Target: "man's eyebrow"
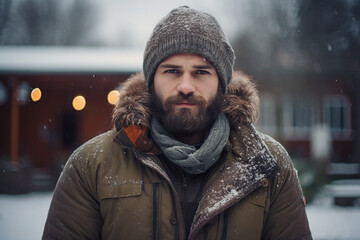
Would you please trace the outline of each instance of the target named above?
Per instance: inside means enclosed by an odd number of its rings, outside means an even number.
[[[160,68],[173,68],[178,69],[182,68],[182,66],[173,64],[169,64],[165,63],[164,64],[160,64],[159,67]],[[213,66],[209,64],[204,64],[206,65],[194,65],[193,68],[198,69],[214,69],[214,67]]]
[[[210,65],[207,64],[205,65],[195,65],[194,68],[199,69],[214,69],[214,67],[213,66],[209,64]]]
[[[177,68],[175,69],[183,68],[181,66],[172,64],[168,64],[164,63],[166,64],[161,64],[160,63],[159,68]]]

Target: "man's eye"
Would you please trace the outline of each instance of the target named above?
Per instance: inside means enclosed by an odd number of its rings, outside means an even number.
[[[209,73],[208,71],[201,70],[199,70],[194,73],[202,75],[206,74],[210,74]]]
[[[168,69],[170,70],[166,70],[165,73],[178,73],[179,71],[175,69]]]

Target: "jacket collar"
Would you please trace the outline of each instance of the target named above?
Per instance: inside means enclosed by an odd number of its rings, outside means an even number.
[[[228,153],[224,164],[220,169],[216,176],[212,177],[211,184],[207,186],[202,197],[191,228],[189,239],[192,239],[203,226],[214,217],[247,196],[253,191],[261,186],[263,181],[268,181],[267,178],[271,178],[279,171],[277,163],[271,154],[268,148],[258,133],[252,125],[245,124],[232,131],[230,135],[231,149]]]

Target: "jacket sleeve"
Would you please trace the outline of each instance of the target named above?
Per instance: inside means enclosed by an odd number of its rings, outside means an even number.
[[[274,181],[272,183],[270,197],[270,207],[265,221],[265,225],[263,235],[263,239],[312,239],[305,209],[305,200],[298,178],[297,172],[286,150],[278,143],[274,141],[271,141],[267,143],[271,152],[279,164],[280,172],[274,177]]]
[[[65,166],[63,171],[58,181],[55,189],[45,225],[43,236],[43,239],[101,239],[101,233],[102,219],[100,214],[99,205],[97,198],[95,177],[90,177],[95,170],[91,168],[87,157],[83,155],[84,149],[80,150],[76,150],[69,159]]]

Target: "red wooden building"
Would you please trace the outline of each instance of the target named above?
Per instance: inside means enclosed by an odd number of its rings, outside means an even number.
[[[44,173],[56,178],[60,172],[62,166],[76,147],[93,137],[112,128],[111,116],[112,112],[112,104],[109,103],[108,96],[112,90],[118,90],[123,82],[133,73],[141,71],[142,63],[142,51],[132,50],[112,49],[80,48],[8,47],[0,49],[0,158],[2,168],[0,173],[3,177],[0,186],[10,181],[7,175],[18,174],[25,169],[31,169],[30,175],[40,175]],[[76,96],[82,96],[84,106],[80,106],[81,110],[76,110],[73,102]]]

